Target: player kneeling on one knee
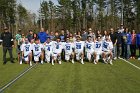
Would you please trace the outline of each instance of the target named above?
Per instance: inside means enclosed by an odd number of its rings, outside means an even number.
[[[109,36],[106,36],[106,38],[104,42],[103,43],[103,54],[102,55],[104,63],[105,63],[109,62],[112,66],[112,62],[113,54],[112,52],[113,48],[113,44],[111,40],[110,41]]]
[[[65,59],[66,61],[70,61],[70,58],[72,58],[72,61],[70,62],[74,63],[74,55],[73,50],[74,46],[73,43],[70,42],[69,37],[66,38],[66,44],[65,42],[63,47],[65,52]]]
[[[54,42],[53,50],[52,61],[52,65],[54,65],[54,61],[58,61],[59,64],[61,64],[61,54],[63,47],[62,43],[60,42],[60,38],[57,38],[56,42]]]
[[[43,51],[43,45],[41,44],[40,43],[39,39],[35,39],[35,43],[32,44],[33,53],[34,59],[34,60],[37,64],[39,61],[39,57],[41,60],[41,64],[43,64],[43,60],[44,56]]]
[[[92,40],[91,36],[88,36],[87,41],[85,44],[85,46],[86,56],[89,62],[91,62],[93,57],[94,51],[94,42]]]
[[[50,63],[53,52],[53,40],[52,42],[49,36],[47,40],[44,44],[45,56],[45,61],[47,61],[47,63]]]
[[[31,63],[32,59],[32,47],[31,42],[30,44],[27,37],[25,40],[25,44],[24,42],[21,47],[22,54],[22,58],[28,65],[30,61],[30,66],[32,66],[32,61]]]
[[[100,36],[96,38],[98,39],[95,41],[94,50],[94,64],[97,64],[99,59],[102,54],[102,41]]]
[[[84,43],[85,42],[81,41],[81,36],[77,35],[76,38],[76,42],[74,44],[75,53],[76,57],[76,60],[81,60],[81,64],[84,64],[83,60],[84,56]]]

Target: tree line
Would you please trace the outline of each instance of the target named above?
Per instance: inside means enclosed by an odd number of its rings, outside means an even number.
[[[115,29],[120,26],[123,22],[123,24],[131,29],[135,29],[138,33],[140,30],[140,0],[56,0],[58,1],[58,5],[54,4],[53,0],[46,1],[44,0],[40,4],[39,15],[38,19],[34,13],[30,13],[25,7],[23,7],[22,3],[18,4],[16,0],[0,0],[0,25],[1,31],[4,26],[8,26],[14,34],[16,33],[18,28],[24,29],[25,31],[23,32],[26,32],[28,28],[29,29],[39,30],[39,28],[43,27],[49,30],[50,31],[56,31],[62,29],[66,29],[71,31],[72,32],[80,31],[82,29],[87,29],[90,27],[94,29],[95,31],[98,30],[107,30],[111,27],[115,28]]]

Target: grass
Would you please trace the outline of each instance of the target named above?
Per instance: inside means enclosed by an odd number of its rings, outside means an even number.
[[[140,93],[140,87],[139,89],[140,83],[140,70],[139,70],[125,62],[121,60],[116,60],[118,61],[114,61],[114,65],[113,66],[106,64],[100,63],[96,65],[87,62],[83,65],[77,62],[74,64],[63,62],[62,65],[56,64],[53,66],[50,64],[44,63],[46,64],[40,65],[40,64],[35,67],[32,69],[21,78],[15,82],[12,86],[8,87],[4,92],[5,93]],[[19,65],[18,63],[12,64],[8,64],[4,66],[0,64],[0,86],[4,85],[6,83],[13,78],[27,67],[29,66],[25,65]],[[140,67],[140,62],[139,62],[135,60],[131,60],[133,61],[131,62]]]

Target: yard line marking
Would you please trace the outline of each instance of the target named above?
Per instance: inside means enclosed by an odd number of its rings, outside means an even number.
[[[25,74],[30,70],[38,64],[36,64],[32,66],[27,68],[28,69],[26,69],[21,73],[14,79],[9,82],[1,88],[0,89],[0,93],[2,92],[11,85],[15,82]]]
[[[137,66],[126,60],[122,58],[119,58],[122,60],[126,62],[131,65],[140,70],[140,67]]]

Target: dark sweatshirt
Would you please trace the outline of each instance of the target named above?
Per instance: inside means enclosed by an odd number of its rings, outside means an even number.
[[[1,40],[3,40],[3,44],[2,42],[3,46],[4,47],[12,47],[13,44],[14,46],[12,34],[9,32],[3,32],[1,35]]]

